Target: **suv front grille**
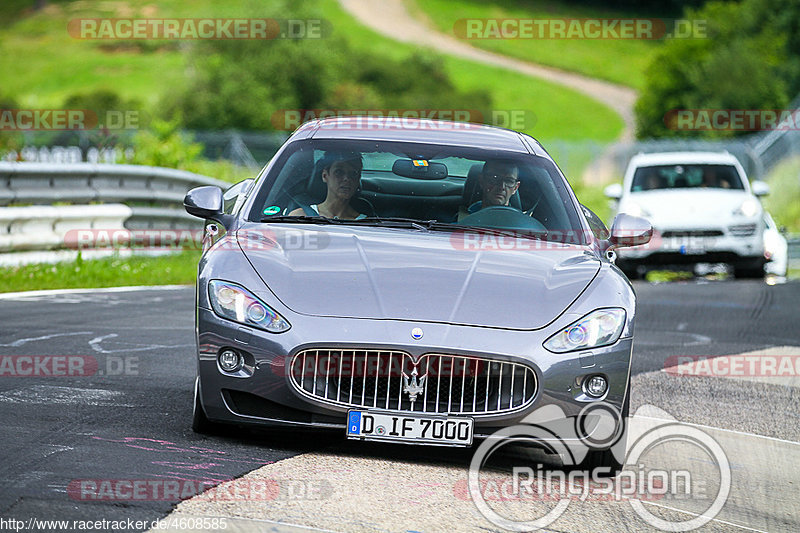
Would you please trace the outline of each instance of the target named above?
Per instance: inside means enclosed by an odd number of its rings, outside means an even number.
[[[537,390],[537,378],[533,369],[523,364],[478,357],[429,353],[415,359],[405,352],[381,350],[312,349],[299,352],[290,363],[290,383],[302,395],[334,405],[425,413],[495,414],[519,410],[532,402]]]
[[[667,230],[662,233],[662,238],[708,237],[716,237],[725,235],[722,231],[718,230]]]

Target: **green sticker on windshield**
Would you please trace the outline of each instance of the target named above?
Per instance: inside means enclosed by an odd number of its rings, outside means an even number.
[[[263,214],[268,215],[272,215],[278,213],[282,209],[278,206],[271,206],[269,207],[268,207],[263,210]]]

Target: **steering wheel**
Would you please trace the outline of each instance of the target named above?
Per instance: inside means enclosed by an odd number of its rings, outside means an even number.
[[[548,230],[541,222],[513,207],[507,206],[490,206],[482,209],[462,219],[459,224],[491,228],[515,230],[531,230],[544,233]]]

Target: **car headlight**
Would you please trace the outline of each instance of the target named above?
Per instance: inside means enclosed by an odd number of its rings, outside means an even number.
[[[758,201],[752,198],[749,198],[742,203],[733,213],[735,215],[741,215],[750,218],[758,214],[759,212],[760,205]]]
[[[209,284],[209,297],[213,311],[219,316],[243,324],[260,328],[272,333],[279,333],[287,331],[291,326],[285,319],[270,307],[244,288],[235,284],[219,280],[212,280]]]
[[[625,207],[624,212],[632,216],[639,217],[647,217],[652,215],[648,211],[638,204],[634,202],[629,202]]]
[[[618,340],[624,328],[626,316],[625,310],[620,308],[611,308],[607,309],[600,309],[593,311],[549,338],[543,345],[547,350],[557,353],[563,353],[575,350],[591,348],[612,344]]]

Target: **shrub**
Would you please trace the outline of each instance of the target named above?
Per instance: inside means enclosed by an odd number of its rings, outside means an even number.
[[[713,137],[734,135],[741,132],[712,131],[708,132],[677,131],[668,129],[664,123],[664,114],[672,109],[781,109],[800,89],[800,58],[797,53],[800,46],[800,2],[776,0],[745,0],[741,3],[711,2],[699,10],[687,10],[686,18],[707,21],[708,38],[676,39],[668,40],[649,66],[646,75],[646,87],[636,105],[637,134],[640,138],[702,135]]]

